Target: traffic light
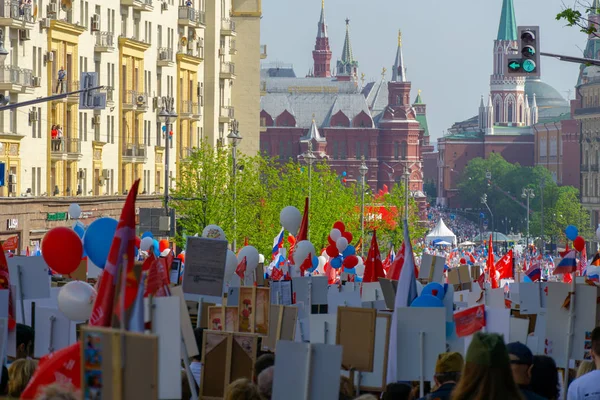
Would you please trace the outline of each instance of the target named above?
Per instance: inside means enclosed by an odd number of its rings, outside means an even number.
[[[540,77],[540,31],[539,26],[518,26],[518,54],[509,55],[508,60],[508,75],[513,76],[525,76]]]

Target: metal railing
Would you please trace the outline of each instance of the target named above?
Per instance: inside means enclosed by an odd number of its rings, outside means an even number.
[[[141,0],[141,4],[142,2],[143,4],[148,6],[152,6],[152,0]]]
[[[230,39],[230,43],[229,50],[230,54],[235,54],[237,51],[236,45],[236,41],[232,39],[231,41]]]
[[[56,154],[81,154],[81,142],[79,138],[58,138],[50,140],[52,141],[51,153]]]
[[[100,47],[114,47],[114,33],[112,32],[102,32],[98,31],[100,32],[96,32],[96,41],[95,46]]]
[[[233,20],[229,19],[222,19],[221,28],[222,30],[235,32],[235,23]]]
[[[148,97],[147,93],[131,90],[126,90],[124,98],[123,105],[129,106],[148,107]]]
[[[235,64],[230,62],[223,62],[225,63],[221,63],[220,70],[221,73],[234,75],[235,73]]]
[[[173,49],[171,48],[166,47],[162,47],[158,49],[158,61],[173,61]]]
[[[184,6],[179,6],[178,13],[178,19],[186,19],[196,24],[205,24],[205,12],[203,11],[197,10],[192,7]]]
[[[22,69],[18,67],[11,65],[4,65],[0,67],[0,83],[11,83],[19,85],[33,87],[33,71],[28,69]]]
[[[107,101],[110,102],[114,102],[114,88],[110,86],[107,86],[106,89],[107,97]]]
[[[222,106],[220,110],[220,116],[223,117],[233,119],[235,115],[233,106]]]
[[[26,22],[33,23],[34,21],[33,13],[31,4],[25,4],[18,1],[5,1],[3,5],[0,9],[0,17],[5,18],[10,18],[15,19]]]
[[[177,53],[180,54],[184,54],[195,57],[199,58],[203,58],[204,56],[204,47],[202,46],[196,46],[192,45],[191,48],[189,42],[188,45],[184,46],[182,44],[178,44],[178,48]]]
[[[142,144],[126,144],[123,149],[122,156],[125,157],[146,157],[146,149],[144,145]]]
[[[196,115],[201,115],[201,108],[199,103],[185,100],[182,100],[180,106],[180,112],[183,113],[191,114]]]
[[[192,154],[192,149],[188,147],[183,147],[181,148],[180,149],[180,158],[185,159],[185,158],[189,158]]]

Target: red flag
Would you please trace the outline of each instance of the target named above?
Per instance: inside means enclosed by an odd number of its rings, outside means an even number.
[[[12,331],[16,325],[16,322],[14,312],[14,308],[12,300],[12,292],[10,282],[10,276],[6,258],[4,251],[0,251],[0,290],[8,290],[8,305],[9,325],[9,329]]]
[[[244,275],[246,271],[247,265],[247,259],[245,256],[236,268],[235,273],[239,276],[243,283],[244,277]]]
[[[572,277],[572,273],[567,273],[563,274],[563,282],[566,283],[572,283],[573,278]]]
[[[483,290],[484,288],[485,279],[486,277],[486,273],[484,272],[483,274],[482,272],[477,280],[478,285],[479,284],[481,289]]]
[[[492,238],[492,234],[490,234],[489,246],[488,251],[488,256],[486,266],[488,270],[491,282],[491,288],[494,289],[499,288],[498,277],[497,279],[496,269],[494,263],[494,258]]]
[[[328,284],[334,284],[336,280],[336,275],[337,277],[336,271],[337,270],[332,267],[331,268],[330,262],[327,262],[324,267],[325,274],[328,278]]]
[[[291,234],[289,234],[287,239],[289,244],[290,244],[290,248],[288,254],[288,261],[292,266],[293,264],[293,260],[292,256],[294,252],[295,248],[295,244],[297,243],[296,238]]]
[[[271,274],[271,280],[274,281],[279,281],[283,278],[283,274],[282,270],[276,267],[273,267]]]
[[[41,359],[38,367],[26,388],[21,395],[20,399],[33,399],[37,397],[39,391],[46,386],[51,384],[58,383],[65,385],[71,384],[76,389],[81,388],[81,344],[78,342],[53,353],[49,354]]]
[[[507,253],[496,263],[495,267],[499,274],[499,279],[506,279],[513,278],[514,274],[513,273],[513,251],[512,249]]]
[[[361,236],[358,241],[355,247],[356,254],[360,254],[362,249],[363,243],[363,239]]]
[[[304,276],[305,271],[311,268],[312,268],[312,255],[310,252],[307,257],[302,263],[300,266],[301,276]]]
[[[405,243],[402,243],[402,245],[389,269],[387,274],[387,278],[393,280],[399,280],[400,274],[404,265]],[[414,253],[413,256],[413,264],[415,265],[414,270],[415,278],[419,278],[418,277],[419,270],[414,261]]]
[[[365,262],[365,267],[363,279],[363,282],[378,282],[378,278],[385,278],[385,271],[384,273],[380,252],[378,247],[376,235],[376,231],[374,231],[372,239],[367,258]]]
[[[102,278],[99,284],[98,292],[89,323],[91,326],[110,326],[114,310],[114,303],[116,287],[120,269],[127,271],[132,268],[134,263],[135,233],[135,201],[137,196],[139,184],[139,179],[135,181],[130,190],[121,214],[105,267],[103,271]]]
[[[568,241],[567,241],[565,250],[563,252],[559,252],[561,258],[567,257],[565,256],[570,253],[571,249],[570,250],[569,245]]]
[[[151,251],[150,256],[145,260],[141,270],[148,271],[148,275],[144,297],[147,297],[151,295],[157,297],[164,297],[169,295],[169,282],[168,269],[166,269],[162,259],[157,259]]]
[[[469,253],[469,258],[471,263],[475,264],[476,262],[476,260],[472,253]]]
[[[304,212],[299,230],[296,236],[296,242],[301,242],[299,241],[307,240],[308,236],[308,223],[309,223],[308,219],[309,213],[309,200],[308,196],[305,200],[305,207]]]
[[[454,319],[456,330],[457,337],[463,337],[471,335],[480,330],[486,326],[485,313],[485,305],[480,305],[465,309],[454,313]]]
[[[578,266],[578,276],[583,276],[583,273],[587,266],[587,256],[586,247],[584,247],[581,253]]]
[[[249,244],[249,240],[247,236],[246,235],[244,242],[244,247],[248,246]]]

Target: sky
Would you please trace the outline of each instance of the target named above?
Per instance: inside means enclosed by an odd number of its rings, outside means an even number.
[[[459,0],[451,1],[429,0],[325,0],[325,12],[332,53],[332,68],[340,57],[345,34],[345,19],[349,17],[352,49],[355,58],[359,63],[359,75],[365,73],[367,82],[380,78],[383,66],[388,70],[387,75],[389,80],[396,51],[398,29],[402,29],[404,57],[408,80],[412,82],[412,100],[416,97],[418,88],[422,90],[422,98],[426,105],[431,139],[437,139],[454,123],[477,115],[481,96],[489,94],[489,82],[493,59],[493,42],[497,36],[502,0]],[[261,44],[267,44],[268,58],[263,62],[272,63],[277,62],[293,64],[297,76],[305,76],[312,65],[312,57],[321,5],[321,0],[262,0]],[[516,20],[518,25],[540,25],[540,51],[581,57],[587,36],[574,27],[566,27],[564,22],[555,19],[557,13],[575,0],[514,0]],[[541,63],[542,80],[556,88],[566,98],[573,98],[579,65],[543,57]]]

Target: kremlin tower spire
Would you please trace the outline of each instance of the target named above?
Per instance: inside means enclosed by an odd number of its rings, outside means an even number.
[[[337,80],[342,81],[357,80],[357,76],[358,62],[354,60],[350,41],[349,26],[350,19],[346,19],[346,32],[341,59],[337,63]]]
[[[395,61],[393,68],[392,75],[392,82],[406,82],[406,70],[404,66],[403,60],[402,45],[402,35],[399,29],[398,36],[398,46]]]
[[[325,21],[324,4],[324,0],[322,0],[322,5],[320,19],[318,25],[318,29],[315,47],[313,51],[313,58],[314,62],[313,77],[330,77],[331,75],[330,66],[332,54],[329,44],[329,40],[327,32],[327,26]]]

